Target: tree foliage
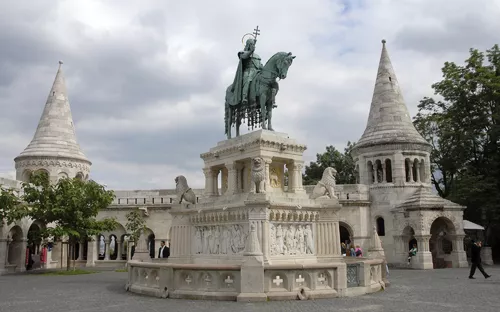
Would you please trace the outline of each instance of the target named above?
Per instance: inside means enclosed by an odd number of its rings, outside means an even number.
[[[355,144],[355,143],[348,142],[343,153],[339,151],[333,146],[326,146],[326,152],[317,155],[317,160],[314,162],[310,162],[309,166],[305,166],[305,174],[303,177],[303,185],[313,185],[320,181],[324,171],[327,167],[331,167],[335,168],[337,172],[336,181],[339,184],[351,184],[356,183],[355,163],[352,157],[351,152]]]
[[[419,112],[414,121],[416,128],[433,146],[431,157],[432,182],[440,195],[468,207],[465,213],[465,218],[474,222],[481,222],[486,225],[500,223],[500,83],[500,47],[496,45],[482,53],[476,49],[470,49],[470,55],[463,66],[447,61],[442,69],[443,80],[432,85],[438,99],[424,98],[418,106]]]
[[[126,228],[128,232],[130,235],[130,240],[136,243],[140,236],[142,231],[146,228],[146,223],[143,216],[143,212],[136,208],[132,211],[128,213],[127,213],[126,217],[127,219]]]
[[[22,199],[27,205],[27,209],[18,210],[17,216],[29,217],[44,224],[53,224],[53,227],[44,227],[39,234],[43,237],[69,237],[69,246],[82,240],[116,228],[118,222],[113,218],[108,218],[101,220],[96,219],[99,210],[106,208],[110,205],[114,198],[113,192],[105,190],[103,186],[93,181],[83,181],[77,178],[71,179],[67,178],[59,180],[56,184],[51,184],[48,175],[42,171],[33,174],[29,183],[23,183],[23,194]],[[68,251],[68,268],[70,256]]]
[[[0,184],[0,227],[6,224],[10,224],[22,218],[23,215],[25,215],[25,208],[22,204],[15,189],[5,187]]]

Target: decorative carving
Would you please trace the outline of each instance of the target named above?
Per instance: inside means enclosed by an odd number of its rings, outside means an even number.
[[[232,287],[234,282],[234,281],[230,275],[229,276],[228,274],[226,279],[224,279],[224,282],[228,288]]]
[[[282,187],[282,183],[281,183],[283,175],[282,168],[277,166],[272,166],[270,169],[270,186],[273,188],[280,188]]]
[[[325,284],[326,280],[325,274],[324,273],[320,273],[317,279],[318,283],[322,286]]]
[[[198,254],[240,254],[245,248],[247,236],[242,225],[236,224],[234,225],[201,226],[195,227],[195,252]]]
[[[266,167],[264,159],[260,157],[257,157],[252,160],[252,183],[251,188],[252,188],[251,192],[254,193],[265,193],[266,191],[267,184],[266,177]]]
[[[311,199],[324,199],[322,198],[336,199],[337,197],[335,194],[335,186],[336,184],[335,179],[336,171],[333,167],[329,167],[324,170],[322,178],[317,184],[314,188],[311,195]]]
[[[244,255],[262,255],[261,249],[254,222],[253,221],[250,225],[250,233],[248,238],[246,242],[246,245]]]
[[[281,276],[277,275],[275,279],[273,279],[273,283],[277,285],[279,288],[280,286],[283,282],[283,279],[279,277]]]
[[[312,255],[315,253],[313,232],[310,224],[274,224],[270,223],[270,251],[272,256],[281,255]]]
[[[229,173],[228,169],[224,167],[224,168],[221,169],[221,191],[223,195],[228,189],[228,181]]]
[[[26,167],[45,167],[73,168],[78,169],[83,172],[88,173],[90,172],[90,166],[88,162],[80,161],[72,159],[61,158],[41,157],[42,158],[36,157],[36,159],[28,159],[15,162],[15,169]],[[26,156],[31,157],[32,156]]]
[[[179,205],[184,200],[189,203],[196,204],[196,196],[194,192],[188,185],[187,180],[184,176],[180,175],[175,178],[176,186],[176,194],[178,199],[179,197]]]

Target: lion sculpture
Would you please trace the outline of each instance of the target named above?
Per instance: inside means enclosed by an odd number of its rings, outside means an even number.
[[[335,176],[337,172],[333,167],[327,167],[323,173],[322,179],[317,183],[312,192],[311,199],[336,199],[337,197],[334,192],[336,183]]]
[[[196,204],[196,196],[192,189],[188,186],[187,180],[184,176],[180,175],[175,178],[176,186],[176,194],[178,199],[179,197],[179,203],[180,205],[184,199],[187,202],[192,204]]]
[[[252,159],[252,171],[251,175],[252,181],[252,188],[251,192],[254,193],[265,193],[266,191],[266,183],[265,179],[266,175],[265,168],[265,163],[264,159],[260,157],[257,157]]]

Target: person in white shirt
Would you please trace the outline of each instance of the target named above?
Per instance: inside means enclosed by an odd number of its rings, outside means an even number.
[[[165,241],[161,241],[161,247],[159,249],[158,258],[168,258],[170,255],[169,246],[168,248],[165,244]]]

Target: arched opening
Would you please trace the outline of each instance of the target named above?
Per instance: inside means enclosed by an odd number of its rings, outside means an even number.
[[[33,222],[28,231],[27,238],[27,255],[28,257],[26,267],[27,270],[30,270],[34,268],[40,268],[41,266],[40,258],[42,241],[41,233],[42,225],[37,222]]]
[[[32,173],[32,171],[28,169],[27,169],[23,171],[22,176],[21,178],[22,182],[28,182],[26,183],[30,182],[31,177]]]
[[[105,259],[106,249],[105,236],[101,234],[98,237],[98,260],[103,260]]]
[[[417,241],[415,238],[415,233],[414,229],[410,226],[406,226],[404,230],[403,231],[402,236],[403,240],[403,244],[406,249],[407,250],[403,250],[403,253],[407,253],[410,249],[412,249],[414,245],[418,247],[417,245]]]
[[[109,237],[109,259],[112,260],[117,260],[118,256],[118,248],[117,250],[118,245],[117,236],[113,234],[112,233]]]
[[[149,234],[147,239],[148,241],[148,248],[150,255],[151,258],[155,258],[156,249],[155,248],[155,235],[156,234],[153,233]]]
[[[413,182],[417,182],[419,181],[418,177],[419,173],[419,163],[418,159],[415,158],[413,161],[412,168]]]
[[[75,177],[76,179],[80,180],[84,180],[84,174],[82,172],[78,172]]]
[[[380,160],[376,160],[375,164],[376,168],[376,179],[377,183],[382,183],[383,181],[383,171],[382,164]]]
[[[122,243],[120,246],[120,256],[122,260],[127,260],[129,244],[129,235],[127,234],[123,234],[120,238],[120,239]]]
[[[411,182],[412,180],[411,159],[407,158],[405,160],[405,176],[406,182]]]
[[[23,241],[24,235],[22,229],[16,225],[10,229],[8,236],[7,243],[8,247],[7,248],[8,252],[7,257],[7,264],[15,267],[13,268],[18,270],[24,265],[23,260],[23,256],[25,253],[23,246]]]
[[[385,162],[385,166],[386,182],[390,183],[393,182],[392,173],[392,166],[391,161],[390,159],[386,159]]]
[[[383,218],[382,217],[378,217],[377,219],[376,217],[376,222],[377,234],[380,236],[385,236],[385,222]]]
[[[425,163],[424,159],[421,159],[420,162],[419,171],[420,169],[420,181],[425,183],[426,181],[427,183],[427,179],[425,171]]]
[[[68,174],[65,172],[60,172],[58,175],[58,181],[62,179],[66,179],[68,178]]]
[[[356,180],[356,184],[359,184],[360,182],[360,177],[359,164],[356,164],[355,171]]]
[[[370,161],[368,161],[367,164],[367,168],[368,184],[372,184],[375,183],[375,177],[373,163]]]
[[[432,254],[433,264],[434,268],[451,268],[453,265],[453,260],[451,254],[453,250],[453,246],[452,241],[454,238],[455,231],[455,227],[451,221],[447,218],[443,217],[439,217],[435,219],[431,225],[430,231],[431,237],[429,241],[429,248]]]

